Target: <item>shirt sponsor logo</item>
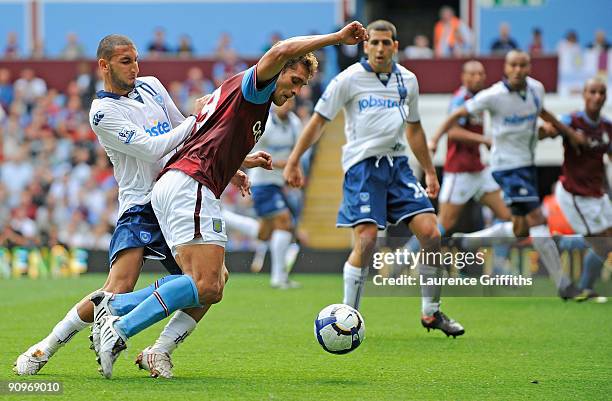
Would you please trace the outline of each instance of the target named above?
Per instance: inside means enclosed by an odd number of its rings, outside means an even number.
[[[538,114],[534,113],[533,114],[523,115],[517,115],[515,114],[504,118],[504,124],[511,125],[518,125],[522,124],[526,122],[532,122],[536,120],[537,119],[537,115]]]
[[[171,128],[170,124],[168,122],[154,121],[154,122],[153,126],[148,128],[144,126],[142,127],[149,136],[154,137],[170,132]]]
[[[133,138],[136,133],[136,130],[131,130],[127,128],[123,128],[118,134],[118,140],[126,144],[129,144]]]
[[[359,99],[358,105],[359,103],[359,111],[362,112],[368,109],[373,108],[380,109],[385,108],[390,109],[399,107],[399,102],[396,100],[377,97],[371,95],[367,98]]]

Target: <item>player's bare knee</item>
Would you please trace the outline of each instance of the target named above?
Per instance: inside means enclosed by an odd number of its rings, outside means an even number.
[[[437,225],[431,224],[421,228],[421,230],[417,233],[415,233],[423,249],[438,249],[440,246],[441,239],[441,235]]]
[[[220,281],[216,283],[209,283],[203,286],[202,293],[200,296],[200,302],[204,305],[210,305],[218,303],[222,300],[223,295],[223,291],[224,285]]]

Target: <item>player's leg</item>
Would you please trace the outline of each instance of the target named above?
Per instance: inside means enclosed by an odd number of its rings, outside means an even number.
[[[376,244],[377,232],[385,227],[387,222],[387,184],[391,173],[387,160],[371,157],[354,165],[346,172],[343,184],[343,197],[336,223],[337,227],[351,227],[353,231],[353,248],[343,268],[344,294],[343,303],[359,309],[361,296],[363,292],[364,282],[368,272],[366,263],[369,263]]]
[[[537,252],[541,261],[558,290],[560,297],[564,300],[575,297],[578,293],[577,289],[574,287],[569,277],[562,271],[559,251],[554,241],[551,236],[546,219],[543,214],[541,208],[538,204],[538,207],[528,212],[526,216],[527,224],[529,228],[529,234],[531,238],[533,246]]]
[[[377,225],[372,223],[363,223],[356,225],[353,229],[353,248],[343,268],[344,294],[342,302],[359,310],[361,296],[367,274],[367,263],[370,260],[375,248],[378,229]]]
[[[390,166],[390,175],[391,179],[388,186],[388,195],[387,204],[388,220],[390,224],[398,224],[402,222],[407,222],[409,228],[416,236],[419,241],[422,251],[428,253],[434,253],[434,256],[439,256],[441,241],[441,235],[434,209],[425,191],[413,174],[405,157],[397,157]],[[457,336],[464,334],[464,328],[457,322],[449,318],[440,311],[440,299],[441,285],[425,285],[421,287],[422,297],[422,315],[421,324],[428,329],[439,329],[448,335]],[[441,264],[429,265],[421,264],[418,269],[422,279],[435,279],[442,276],[442,268]],[[432,257],[433,261],[441,263],[440,257]]]
[[[443,227],[444,231],[447,232],[451,230],[455,225],[465,204],[441,203],[440,202],[439,207],[438,222],[439,226]]]
[[[178,255],[177,260],[184,274],[175,279],[163,284],[133,310],[124,316],[107,318],[102,328],[100,350],[100,356],[103,373],[107,378],[111,377],[113,364],[121,351],[125,348],[127,339],[179,309],[193,308],[217,303],[221,298],[227,272],[224,266],[224,248],[227,238],[221,213],[220,201],[210,190],[183,173],[173,169],[164,175],[155,185],[152,196],[152,204],[164,237],[169,247]]]
[[[288,209],[284,209],[273,217],[273,221],[274,229],[270,241],[271,263],[271,285],[276,288],[286,289],[298,286],[298,284],[290,280],[286,268],[286,256],[293,239],[293,231],[291,215]]]
[[[606,194],[599,198],[578,196],[571,193],[564,189],[560,182],[555,188],[555,196],[564,215],[574,231],[585,236],[587,241],[591,248],[586,253],[583,260],[583,268],[579,284],[581,292],[575,299],[579,301],[584,301],[597,296],[593,288],[596,280],[607,257],[612,248],[611,240],[612,232],[612,206],[609,198]]]
[[[465,331],[462,325],[440,311],[441,295],[441,285],[421,285],[422,301],[422,310],[421,323],[427,330],[436,329],[443,331],[446,335],[455,337],[463,335]],[[410,220],[409,225],[410,230],[417,236],[424,252],[433,253],[440,253],[440,233],[437,227],[437,223],[436,216],[432,213],[422,213],[415,216]],[[419,269],[420,281],[426,282],[429,280],[434,280],[443,276],[443,267],[440,265],[432,265],[420,264]]]
[[[37,373],[59,349],[65,345],[80,331],[87,327],[93,322],[94,314],[94,307],[90,299],[92,293],[85,297],[69,310],[65,317],[57,323],[49,334],[41,341],[33,345],[25,352],[19,356],[14,365],[14,372],[19,375],[32,375]],[[143,248],[130,248],[121,252],[112,265],[109,275],[103,287],[104,290],[118,293],[131,291],[136,284],[142,263]]]

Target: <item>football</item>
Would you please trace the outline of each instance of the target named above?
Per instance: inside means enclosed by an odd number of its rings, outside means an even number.
[[[350,306],[343,304],[332,304],[321,310],[315,320],[314,327],[315,337],[324,350],[330,353],[337,354],[345,354],[354,350],[362,343],[365,338],[365,324],[363,318],[359,312]]]

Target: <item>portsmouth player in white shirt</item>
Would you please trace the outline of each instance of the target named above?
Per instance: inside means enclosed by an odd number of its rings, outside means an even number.
[[[343,148],[342,162],[345,175],[343,187],[343,198],[336,226],[353,228],[354,247],[344,266],[344,303],[358,308],[367,271],[366,265],[374,252],[378,230],[383,230],[390,224],[406,223],[419,240],[424,251],[437,252],[440,247],[440,236],[434,209],[428,198],[437,196],[439,184],[428,150],[418,110],[418,85],[416,75],[392,61],[399,45],[395,26],[388,21],[378,20],[367,26],[369,38],[363,45],[368,58],[351,66],[334,78],[315,107],[315,111],[288,160],[284,175],[290,186],[303,185],[303,176],[299,166],[300,156],[319,138],[326,123],[334,118],[339,110],[344,108],[346,144]],[[457,322],[449,318],[440,311],[440,286],[423,286],[422,325],[428,329],[440,329],[447,335],[458,336],[464,334],[464,328]],[[407,139],[425,173],[427,189],[423,189],[409,167],[406,155]],[[442,273],[440,266],[420,265],[420,270],[425,279],[440,277]]]
[[[114,174],[119,186],[119,218],[111,241],[109,255],[110,269],[108,278],[102,289],[114,293],[125,293],[133,290],[145,258],[160,259],[171,275],[158,280],[155,284],[139,291],[145,299],[158,286],[181,273],[165,242],[150,204],[151,192],[155,180],[165,163],[165,157],[181,144],[192,132],[196,123],[195,115],[185,118],[177,108],[161,83],[154,77],[138,77],[138,56],[135,46],[129,38],[121,35],[109,35],[100,41],[97,53],[98,62],[104,81],[104,90],[98,93],[98,99],[94,100],[90,112],[90,124],[113,164]],[[82,329],[90,325],[94,318],[94,307],[89,294],[73,307],[46,338],[31,347],[16,360],[14,371],[20,375],[35,375],[60,348]],[[169,353],[193,330],[204,309],[193,309],[187,314],[179,310],[164,329],[153,350],[149,347],[145,352],[144,362],[140,366],[150,370],[153,375],[170,376]],[[95,311],[99,316],[111,312],[123,314],[135,305],[111,304],[97,305]],[[206,98],[196,100],[194,107],[195,114],[203,108]],[[148,365],[147,360],[157,359],[156,364]],[[155,353],[157,358],[147,358]]]
[[[561,270],[559,253],[546,224],[546,219],[542,212],[537,183],[537,172],[534,159],[536,146],[539,136],[537,125],[538,117],[550,123],[565,136],[577,144],[582,140],[576,132],[561,123],[543,107],[544,87],[540,82],[529,77],[530,67],[530,57],[526,52],[512,51],[506,55],[504,67],[505,79],[482,91],[451,114],[438,130],[435,137],[439,137],[460,119],[487,110],[491,116],[492,146],[490,163],[494,178],[502,189],[505,202],[509,205],[512,213],[512,226],[501,224],[469,235],[485,237],[518,237],[531,235],[532,242],[549,274],[555,282],[560,296],[564,299],[572,298],[577,294],[577,290],[566,275]]]

